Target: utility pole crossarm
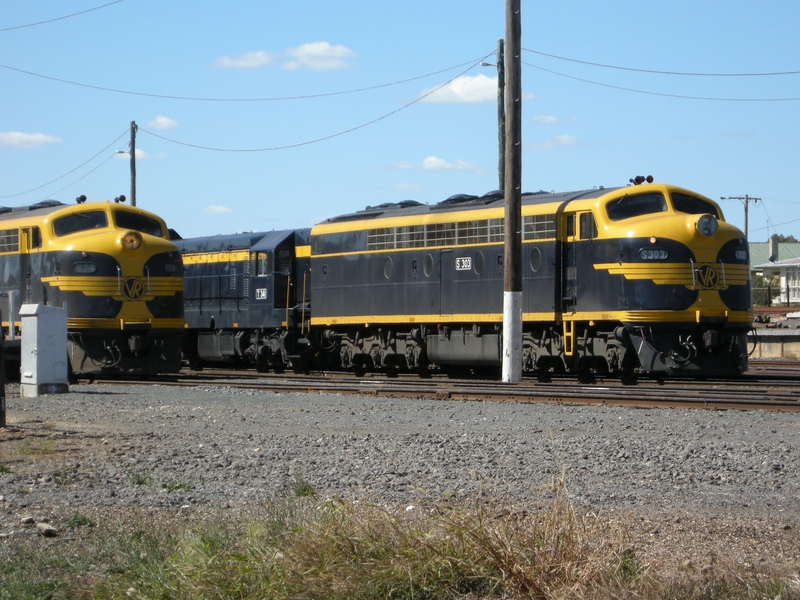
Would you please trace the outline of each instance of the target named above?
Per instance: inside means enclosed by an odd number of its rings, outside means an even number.
[[[761,198],[756,198],[745,195],[746,196],[726,197],[720,197],[720,200],[738,200],[742,202],[744,206],[744,229],[745,239],[749,241],[748,232],[748,207],[750,202],[756,203],[761,201]]]

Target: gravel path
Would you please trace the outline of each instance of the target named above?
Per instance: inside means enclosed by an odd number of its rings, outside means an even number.
[[[564,477],[571,501],[582,510],[621,515],[636,524],[635,536],[656,556],[696,562],[722,555],[744,562],[769,561],[796,569],[800,557],[800,415],[776,413],[507,404],[304,394],[276,394],[204,387],[72,385],[68,394],[21,399],[12,385],[7,386],[7,430],[0,429],[0,533],[14,529],[26,514],[69,514],[93,507],[193,510],[238,508],[309,484],[319,495],[371,500],[388,504],[419,504],[455,495],[467,498],[500,496],[518,505],[541,506],[552,496],[552,481]]]

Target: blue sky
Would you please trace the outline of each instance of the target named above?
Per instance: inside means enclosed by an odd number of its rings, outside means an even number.
[[[137,122],[137,205],[160,214],[185,237],[242,231],[307,227],[330,216],[408,198],[433,203],[457,193],[481,194],[497,188],[496,68],[477,66],[482,61],[494,64],[497,40],[504,36],[505,4],[502,0],[377,1],[333,0],[186,2],[143,0],[0,1],[0,206],[19,206],[50,198],[72,203],[80,193],[95,201],[130,193],[130,167],[128,149],[130,121]],[[535,2],[522,0],[523,191],[568,190],[624,185],[637,174],[689,188],[713,198],[749,195],[762,201],[749,204],[749,239],[763,242],[773,232],[800,237],[800,206],[795,198],[800,136],[800,74],[762,75],[800,71],[800,3],[790,0],[678,0],[644,3],[634,0]],[[721,202],[728,220],[743,227],[744,203],[736,200]]]

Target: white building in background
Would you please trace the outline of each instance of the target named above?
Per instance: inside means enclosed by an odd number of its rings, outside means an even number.
[[[800,306],[800,243],[779,243],[770,238],[770,242],[760,243],[750,243],[751,275],[762,276],[768,279],[775,277],[779,280],[780,291],[773,289],[772,305],[791,305]]]

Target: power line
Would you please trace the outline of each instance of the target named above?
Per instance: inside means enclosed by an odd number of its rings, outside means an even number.
[[[682,99],[709,101],[730,102],[775,102],[798,101],[800,97],[772,98],[738,98],[708,97],[672,94],[654,92],[612,85],[568,75],[541,67],[524,61],[523,64],[542,71],[581,82],[623,91],[648,95]]]
[[[243,153],[265,152],[290,149],[310,145],[348,134],[383,120],[419,102],[468,72],[477,66],[486,58],[494,53],[494,51],[477,60],[468,68],[449,80],[410,102],[388,113],[364,123],[340,132],[312,140],[281,146],[251,149],[231,149],[212,147],[189,143],[165,137],[140,127],[139,131],[146,133],[154,137],[176,144],[203,150],[220,152]]]
[[[53,22],[77,16],[101,9],[118,3],[124,0],[116,0],[109,3],[89,9],[75,13],[34,23],[33,23],[0,29],[0,33],[13,30],[36,26]]]
[[[6,69],[34,77],[65,84],[113,93],[164,99],[207,102],[265,102],[299,100],[357,93],[401,84],[425,78],[465,66],[483,60],[486,56],[476,61],[469,61],[430,73],[401,80],[377,85],[349,90],[306,95],[279,97],[251,98],[219,98],[167,95],[123,90],[77,82],[40,74],[7,65],[0,64],[0,68]]]
[[[800,221],[800,219],[793,219],[795,220],[788,221],[781,223],[775,224],[773,223],[764,227],[755,228],[750,231],[760,231],[772,229],[776,229],[782,226],[792,224]]]
[[[38,190],[64,178],[86,165],[109,148],[114,145],[124,136],[128,133],[127,128],[123,133],[100,151],[84,162],[66,173],[46,183],[22,192],[4,196],[0,196],[0,199],[6,199],[19,196]]]
[[[709,77],[762,77],[775,76],[798,75],[800,71],[771,72],[753,73],[711,73],[679,72],[665,71],[642,69],[610,65],[563,57],[542,52],[523,48],[524,51],[543,56],[569,62],[604,68],[645,73],[678,76]]]
[[[50,193],[49,196],[56,194],[74,185],[78,182],[84,179],[102,166],[116,155],[116,152],[110,155],[103,161],[95,167],[79,178],[60,189]],[[42,200],[46,199],[46,197],[39,199]]]

